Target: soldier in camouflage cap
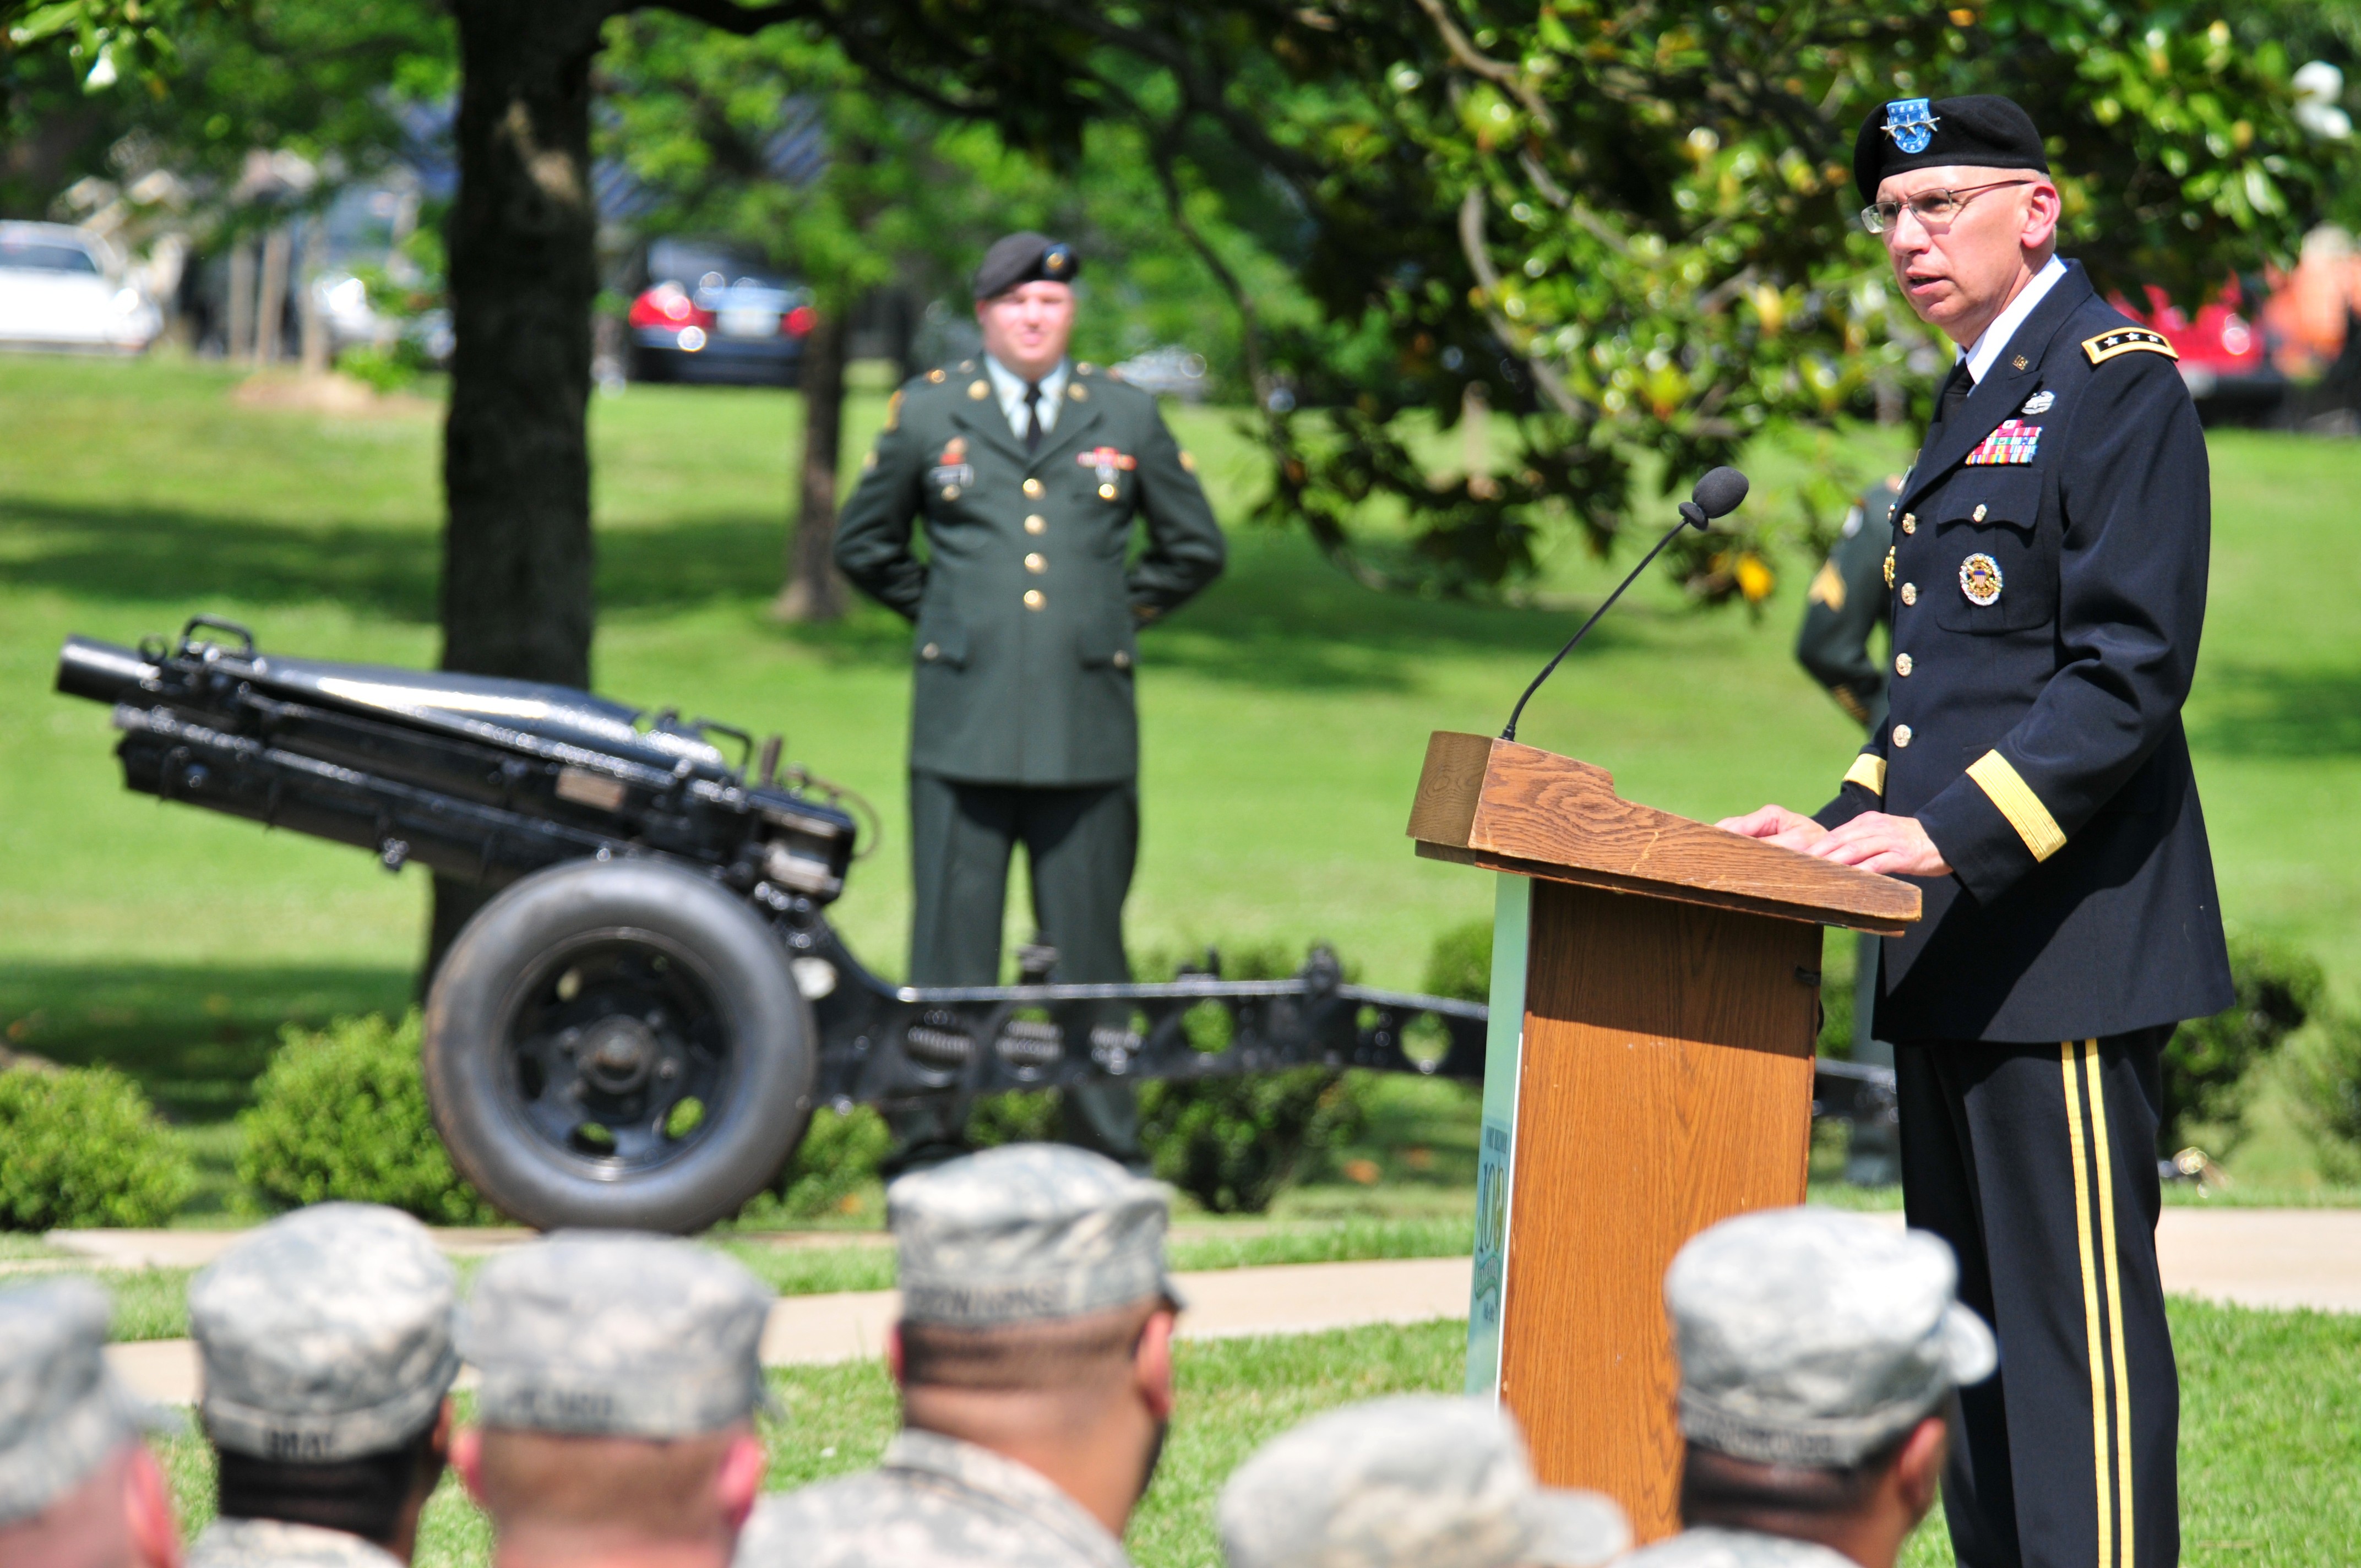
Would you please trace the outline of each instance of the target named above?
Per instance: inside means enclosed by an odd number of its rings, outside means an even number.
[[[337,1202],[306,1208],[275,1220],[237,1243],[191,1283],[189,1318],[203,1373],[200,1416],[217,1453],[218,1517],[194,1542],[190,1568],[390,1568],[412,1558],[420,1513],[445,1469],[451,1433],[447,1395],[460,1366],[454,1344],[455,1273],[418,1221],[384,1206]]]
[[[904,1425],[877,1470],[807,1488],[766,1504],[749,1532],[740,1563],[756,1568],[1129,1568],[1119,1537],[1153,1473],[1173,1403],[1170,1342],[1180,1300],[1163,1268],[1169,1206],[1164,1190],[1104,1157],[1066,1146],[1028,1145],[995,1148],[898,1179],[888,1191],[889,1218],[898,1244],[904,1310],[888,1346],[889,1365],[902,1388]]]
[[[174,1568],[180,1559],[179,1541],[162,1471],[139,1435],[159,1420],[124,1388],[104,1362],[110,1304],[104,1292],[85,1281],[69,1279],[0,1291],[0,1568]]]
[[[615,1566],[658,1562],[675,1568],[725,1568],[753,1505],[766,1461],[753,1419],[767,1399],[758,1354],[774,1295],[736,1262],[684,1241],[626,1233],[560,1233],[496,1258],[483,1268],[461,1316],[461,1352],[479,1374],[478,1426],[459,1433],[453,1458],[471,1494],[494,1521],[498,1564],[593,1560]]]
[[[1949,1247],[1927,1233],[1899,1231],[1861,1215],[1798,1207],[1726,1220],[1689,1241],[1668,1269],[1664,1290],[1681,1365],[1680,1419],[1687,1447],[1680,1502],[1685,1532],[1631,1559],[1639,1568],[1889,1568],[1937,1496],[1958,1387],[1982,1380],[1997,1365],[1991,1331],[1956,1300],[1957,1267]]]
[[[1629,1529],[1614,1503],[1595,1494],[1552,1492],[1536,1485],[1514,1421],[1489,1401],[1414,1394],[1349,1406],[1312,1419],[1266,1445],[1234,1474],[1219,1499],[1218,1524],[1230,1568],[1501,1568],[1544,1563],[1553,1568],[1589,1568],[1610,1561],[1631,1544]]]

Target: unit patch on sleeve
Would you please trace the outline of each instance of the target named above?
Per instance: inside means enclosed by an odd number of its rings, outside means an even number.
[[[2029,464],[2035,456],[2042,427],[2025,423],[2014,418],[2003,422],[1962,461],[1969,466],[2015,465]]]
[[[2093,366],[2122,354],[2141,351],[2158,353],[2177,361],[2179,354],[2162,334],[2148,329],[2126,326],[2116,328],[2084,340],[2081,347]]]

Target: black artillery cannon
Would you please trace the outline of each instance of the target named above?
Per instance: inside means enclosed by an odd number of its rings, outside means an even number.
[[[729,1215],[774,1179],[799,1142],[814,1105],[898,1104],[1112,1079],[1195,1079],[1318,1064],[1477,1078],[1485,1049],[1482,1005],[1351,986],[1325,949],[1290,980],[1224,981],[1215,961],[1167,983],[1057,984],[1049,951],[1029,948],[1020,985],[899,988],[874,976],[846,947],[825,914],[843,888],[858,829],[832,790],[778,764],[780,745],[705,719],[681,721],[552,685],[264,655],[239,625],[199,616],[172,645],[153,638],[135,650],[74,636],[61,649],[58,690],[111,705],[129,788],[369,850],[391,871],[410,862],[499,891],[451,946],[426,1002],[423,1069],[434,1119],[457,1168],[501,1210],[528,1223],[693,1230]],[[1225,1047],[1192,1047],[1187,1014],[1209,1003],[1227,1014]],[[1423,1015],[1427,1051],[1405,1051],[1405,1032]]]
[[[812,1107],[951,1101],[961,1113],[977,1095],[1110,1079],[1201,1079],[1321,1064],[1479,1079],[1487,1010],[1476,1003],[1352,986],[1325,948],[1288,980],[1223,980],[1215,959],[1168,983],[1059,984],[1049,949],[1024,949],[1022,984],[914,988],[885,983],[849,951],[825,913],[844,888],[858,828],[834,790],[779,762],[780,742],[666,709],[651,715],[577,690],[520,681],[264,655],[236,623],[198,616],[171,645],[154,638],[135,650],[73,636],[61,648],[57,689],[112,706],[128,787],[371,850],[390,871],[412,861],[499,892],[461,931],[434,981],[426,1005],[423,1069],[434,1120],[457,1168],[501,1211],[534,1226],[592,1225],[690,1231],[730,1215],[774,1179],[801,1140]],[[1847,1119],[1892,1116],[1891,1072],[1822,1062],[1817,1112]],[[1192,1045],[1190,1014],[1210,1005],[1226,1016],[1218,1050]]]

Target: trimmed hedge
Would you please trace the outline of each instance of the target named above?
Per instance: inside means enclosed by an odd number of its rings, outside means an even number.
[[[290,1207],[333,1200],[382,1203],[436,1224],[495,1223],[500,1217],[454,1169],[429,1113],[420,1065],[422,1018],[414,1009],[396,1026],[380,1015],[337,1019],[319,1032],[289,1026],[258,1086],[256,1102],[237,1118],[246,1137],[237,1162],[237,1176],[273,1202]]]
[[[167,1222],[187,1198],[195,1181],[194,1166],[131,1080],[109,1068],[61,1069],[19,1066],[0,1072],[0,1228],[22,1231],[106,1226],[146,1227]]]
[[[2159,1135],[2160,1153],[2169,1154],[2183,1146],[2193,1124],[2222,1127],[2235,1141],[2256,1079],[2253,1069],[2319,1011],[2326,994],[2323,967],[2309,956],[2278,944],[2244,936],[2231,938],[2229,951],[2236,1002],[2218,1014],[2180,1025],[2167,1046],[2162,1063],[2163,1106]]]

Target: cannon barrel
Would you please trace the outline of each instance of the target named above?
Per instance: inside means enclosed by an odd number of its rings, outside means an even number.
[[[160,678],[161,670],[135,650],[73,634],[60,647],[55,688],[59,693],[110,705],[135,699]]]

